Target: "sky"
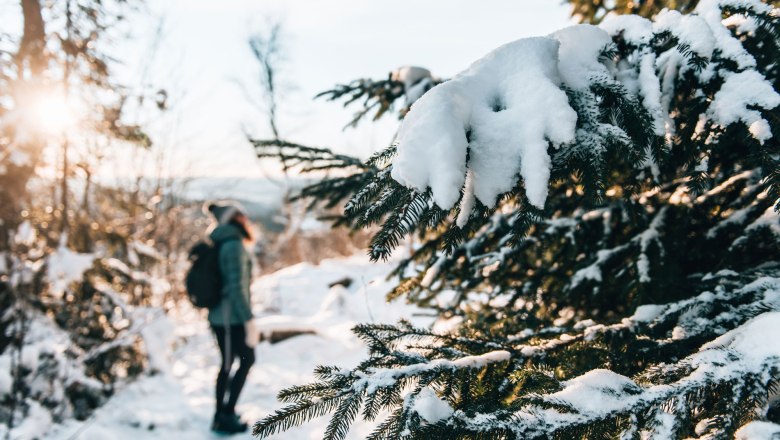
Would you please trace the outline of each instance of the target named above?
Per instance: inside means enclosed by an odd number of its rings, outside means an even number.
[[[283,27],[284,62],[279,73],[283,85],[279,122],[282,137],[297,142],[326,147],[363,157],[390,144],[399,120],[391,114],[378,123],[365,122],[357,129],[342,130],[355,109],[312,98],[319,92],[360,77],[384,78],[395,68],[406,65],[424,66],[441,78],[453,76],[496,47],[522,37],[544,35],[570,24],[569,6],[556,0],[393,0],[332,0],[327,2],[307,0],[150,0],[129,26],[131,38],[116,47],[121,65],[115,70],[121,83],[137,84],[140,77],[170,93],[170,111],[142,119],[157,144],[173,152],[165,167],[168,174],[255,177],[275,172],[271,163],[259,164],[244,134],[248,131],[259,137],[271,136],[263,111],[249,101],[259,102],[259,68],[246,44],[250,34],[267,32],[270,22],[280,22]]]

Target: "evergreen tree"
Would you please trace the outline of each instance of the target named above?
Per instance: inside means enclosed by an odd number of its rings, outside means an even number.
[[[278,157],[283,164],[306,172],[339,169],[340,173],[303,189],[299,195],[330,206],[345,202],[344,213],[335,223],[358,229],[378,225],[368,252],[372,260],[385,259],[407,237],[419,241],[394,272],[399,284],[388,295],[434,309],[453,329],[444,334],[408,325],[358,325],[353,331],[369,345],[369,356],[355,368],[317,367],[317,382],[281,391],[278,398],[288,405],[255,424],[254,434],[265,437],[332,412],[325,439],[343,439],[356,416],[379,421],[371,439],[424,438],[727,438],[753,420],[766,419],[770,400],[778,392],[780,346],[766,337],[780,329],[780,161],[777,60],[780,55],[778,18],[769,5],[753,0],[706,0],[688,15],[666,10],[651,21],[635,16],[612,16],[597,28],[583,24],[542,38],[526,39],[501,47],[460,74],[419,96],[400,71],[393,72],[398,84],[361,81],[325,93],[332,98],[364,99],[358,118],[377,107],[383,113],[404,95],[403,120],[393,145],[364,162],[348,156],[280,140],[253,140],[261,157]],[[440,82],[428,74],[415,81]]]
[[[689,13],[694,10],[699,0],[568,0],[572,7],[572,16],[582,22],[593,23],[598,23],[611,13],[624,15],[627,14],[634,14],[649,18],[658,13],[665,8],[670,9],[677,10],[684,13]]]

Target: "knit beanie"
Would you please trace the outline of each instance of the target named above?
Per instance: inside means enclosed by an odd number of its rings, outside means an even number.
[[[230,201],[232,202],[213,202],[207,203],[206,208],[208,212],[210,212],[217,221],[220,226],[230,222],[236,214],[241,214],[246,215],[246,211],[239,203]]]

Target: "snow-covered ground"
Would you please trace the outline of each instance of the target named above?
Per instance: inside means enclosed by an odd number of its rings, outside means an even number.
[[[258,279],[253,286],[253,300],[258,325],[263,329],[311,329],[317,334],[297,336],[275,344],[261,343],[256,349],[257,360],[240,399],[238,409],[246,421],[254,422],[280,406],[275,397],[278,391],[290,385],[305,383],[313,379],[312,370],[318,364],[353,366],[365,356],[365,347],[349,330],[358,322],[395,322],[400,318],[407,318],[418,324],[428,324],[431,318],[415,316],[420,310],[399,302],[385,304],[384,295],[392,286],[384,280],[393,263],[373,264],[363,255],[324,261],[319,265],[298,264]],[[168,324],[162,323],[147,333],[146,338],[158,342],[172,334],[173,349],[162,353],[161,373],[141,378],[122,389],[85,422],[70,421],[54,428],[46,437],[53,439],[160,439],[187,438],[192,440],[216,438],[209,430],[214,404],[214,383],[219,363],[219,354],[205,319],[196,310],[185,310]],[[281,439],[320,439],[329,418],[325,417],[277,436]],[[363,439],[372,428],[357,421],[348,438]],[[337,287],[329,288],[329,284],[345,277],[353,278],[350,288]],[[268,307],[278,310],[275,314],[268,314]],[[245,433],[236,437],[250,437]]]

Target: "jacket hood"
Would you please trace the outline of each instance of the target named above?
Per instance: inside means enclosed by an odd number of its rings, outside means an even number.
[[[212,242],[217,243],[225,241],[231,239],[238,239],[240,240],[244,238],[241,232],[238,227],[232,224],[224,224],[222,225],[218,225],[209,235]]]

